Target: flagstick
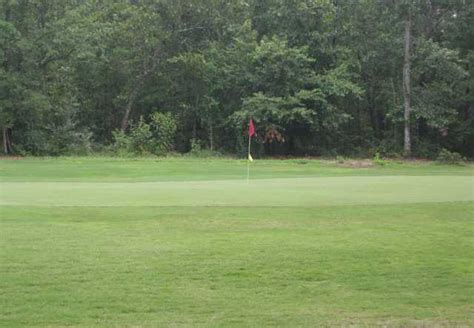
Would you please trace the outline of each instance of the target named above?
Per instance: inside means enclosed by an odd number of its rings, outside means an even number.
[[[251,136],[249,135],[248,149],[247,166],[247,184],[249,184],[250,170],[250,154],[251,140]]]
[[[249,178],[250,168],[250,164],[248,160],[247,163],[247,184],[249,184]]]

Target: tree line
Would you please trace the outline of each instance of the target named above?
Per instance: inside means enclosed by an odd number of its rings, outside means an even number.
[[[49,155],[76,154],[105,151],[125,151],[146,153],[187,152],[202,149],[243,155],[246,145],[246,125],[251,116],[257,128],[256,151],[262,156],[346,155],[351,156],[372,156],[375,152],[387,156],[409,156],[434,157],[443,149],[474,157],[473,68],[474,44],[474,1],[456,0],[232,0],[3,0],[0,5],[0,123],[3,152],[9,154]]]

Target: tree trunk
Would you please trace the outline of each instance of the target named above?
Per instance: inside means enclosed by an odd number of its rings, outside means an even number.
[[[12,151],[12,147],[10,137],[9,128],[5,127],[3,129],[3,150],[6,155],[10,154]]]
[[[197,121],[195,117],[193,118],[192,133],[192,139],[193,139],[195,143],[197,139]]]
[[[212,152],[214,148],[213,137],[213,128],[212,119],[209,119],[209,139],[210,145],[210,149]]]
[[[129,117],[132,110],[133,105],[137,94],[138,94],[138,88],[135,88],[129,98],[125,108],[125,112],[124,116],[122,120],[121,126],[121,130],[124,131],[128,128],[129,121]]]
[[[7,132],[6,128],[3,128],[3,149],[5,154],[8,154],[7,134],[6,130]]]
[[[411,69],[411,33],[412,23],[411,12],[409,12],[405,21],[404,48],[404,54],[403,77],[403,85],[404,107],[404,155],[407,157],[411,155],[411,143],[410,124],[411,102],[411,75],[410,77]]]
[[[9,152],[9,153],[13,153],[12,140],[12,130],[13,129],[9,128],[7,130],[7,144]]]
[[[125,107],[125,113],[122,121],[121,128],[124,132],[128,127],[130,115],[133,108],[134,103],[140,91],[149,77],[154,71],[158,65],[160,48],[161,47],[157,46],[154,51],[153,56],[149,60],[149,62],[145,62],[144,67],[142,73],[138,75],[135,81],[135,85],[130,94],[127,103]]]

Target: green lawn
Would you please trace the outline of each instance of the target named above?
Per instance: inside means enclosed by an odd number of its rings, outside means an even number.
[[[191,327],[266,326],[350,326],[429,327],[474,326],[474,169],[473,165],[447,166],[430,163],[391,163],[387,165],[361,168],[339,166],[331,162],[302,160],[258,161],[251,164],[251,180],[246,182],[247,163],[238,160],[154,159],[131,160],[102,158],[0,160],[0,327],[41,326],[128,327],[187,326]]]

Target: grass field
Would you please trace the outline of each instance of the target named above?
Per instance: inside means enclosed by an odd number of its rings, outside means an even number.
[[[252,163],[250,181],[246,181],[247,163],[238,160],[64,158],[9,160],[0,160],[0,327],[42,326],[127,327],[187,326],[191,327],[266,326],[348,326],[431,327],[474,326],[474,165],[448,166],[429,163],[390,163],[384,166],[363,167],[339,166],[334,163],[308,160],[258,161]]]

